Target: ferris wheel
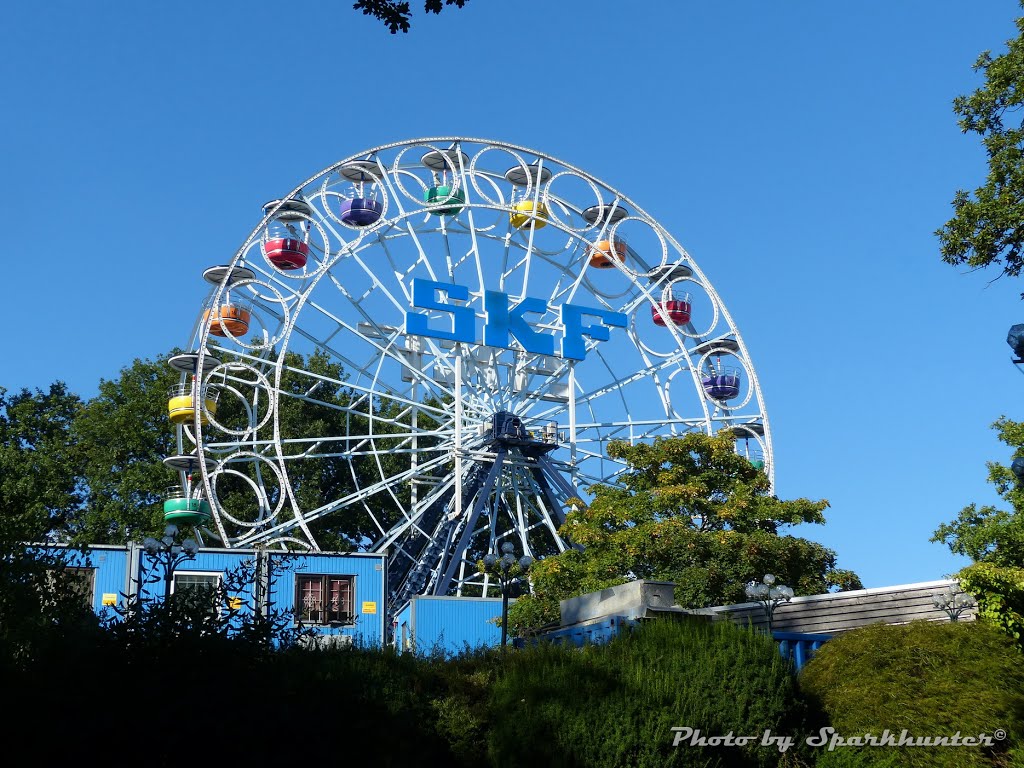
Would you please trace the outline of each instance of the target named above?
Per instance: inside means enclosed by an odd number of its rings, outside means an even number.
[[[345,158],[262,207],[262,218],[229,263],[211,266],[203,276],[212,285],[194,326],[190,351],[169,360],[183,378],[169,398],[169,413],[178,430],[179,455],[167,459],[183,482],[170,510],[224,547],[351,548],[388,553],[388,582],[393,602],[420,594],[494,595],[499,587],[474,564],[510,542],[520,554],[541,557],[567,549],[558,531],[573,503],[587,503],[590,485],[616,482],[625,466],[605,453],[610,441],[638,442],[690,432],[731,432],[741,453],[773,478],[771,437],[760,386],[740,333],[705,273],[667,231],[628,197],[581,170],[543,153],[496,141],[443,136],[385,145]]]

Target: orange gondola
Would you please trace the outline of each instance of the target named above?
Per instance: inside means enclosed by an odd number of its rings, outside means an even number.
[[[251,306],[245,302],[232,302],[229,298],[217,307],[208,302],[204,311],[202,322],[209,326],[209,330],[212,335],[223,337],[237,337],[242,336],[248,332],[251,319]]]
[[[628,251],[625,240],[621,238],[610,238],[597,241],[590,250],[589,261],[591,267],[602,269],[614,268],[616,260],[620,263],[624,262]]]

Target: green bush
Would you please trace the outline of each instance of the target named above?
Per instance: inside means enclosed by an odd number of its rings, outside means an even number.
[[[201,764],[285,765],[297,761],[335,765],[370,753],[379,766],[442,765],[452,768],[580,766],[638,768],[669,766],[801,766],[802,738],[819,724],[811,722],[790,667],[767,635],[727,623],[660,620],[644,624],[605,645],[574,648],[542,643],[520,650],[487,649],[451,655],[416,655],[363,647],[321,649],[256,641],[248,634],[226,634],[199,619],[209,614],[209,599],[189,605],[142,606],[125,621],[39,648],[30,665],[0,665],[0,687],[16,706],[0,721],[0,737],[8,744],[30,744],[45,765],[105,759],[116,749],[132,749],[150,766],[178,765],[189,754]],[[744,747],[672,746],[675,726],[697,729],[706,737],[755,736],[755,743]],[[789,752],[757,745],[765,730],[796,740]]]
[[[492,687],[490,705],[489,755],[494,766],[584,766],[598,768],[685,766],[775,766],[783,759],[794,765],[797,747],[783,756],[775,746],[673,746],[673,726],[696,728],[705,736],[757,736],[758,743],[764,731],[795,736],[801,744],[807,717],[788,662],[783,661],[774,642],[763,634],[726,623],[660,620],[645,624],[605,645],[578,649],[540,643],[508,657]]]
[[[799,677],[802,689],[821,704],[838,736],[847,738],[871,734],[881,738],[886,728],[898,739],[904,729],[909,737],[977,736],[1003,729],[1009,736],[990,747],[952,747],[836,746],[831,753],[825,748],[818,748],[818,766],[861,766],[873,768],[895,765],[927,768],[1024,765],[1020,748],[1024,734],[1024,660],[1009,637],[984,623],[931,623],[919,621],[904,625],[873,625],[853,630],[824,644]]]

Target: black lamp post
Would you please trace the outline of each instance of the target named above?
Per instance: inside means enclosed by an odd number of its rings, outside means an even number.
[[[514,554],[514,545],[510,542],[506,542],[501,545],[502,554],[500,558],[492,553],[485,555],[482,562],[482,571],[495,577],[499,581],[502,597],[501,647],[505,646],[507,642],[507,629],[508,601],[511,589],[528,570],[533,563],[533,558],[527,555],[517,561]]]
[[[794,595],[793,589],[785,585],[775,585],[776,577],[770,573],[763,576],[762,583],[751,582],[745,588],[745,592],[749,600],[761,603],[765,611],[769,634],[772,630],[774,612],[780,603],[790,601]]]
[[[199,547],[193,539],[189,538],[179,543],[176,538],[179,532],[177,526],[171,524],[166,527],[162,539],[156,539],[148,536],[143,542],[143,547],[146,553],[154,560],[160,562],[164,570],[164,599],[166,603],[170,595],[174,571],[183,562],[194,559]]]

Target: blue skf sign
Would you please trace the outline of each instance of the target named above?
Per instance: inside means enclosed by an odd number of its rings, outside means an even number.
[[[477,317],[472,307],[451,303],[469,301],[469,288],[460,285],[416,279],[412,281],[413,309],[406,312],[405,334],[469,343],[477,343]],[[482,345],[510,349],[513,337],[526,352],[555,356],[555,335],[533,329],[525,316],[531,314],[544,314],[549,308],[540,298],[527,298],[513,306],[507,293],[485,290],[484,305],[486,320],[483,328]],[[559,308],[562,334],[559,356],[580,361],[586,356],[586,337],[596,341],[608,341],[611,327],[626,327],[627,318],[624,313],[564,303]],[[451,316],[451,330],[432,328],[427,315],[415,309],[440,311]],[[599,322],[584,322],[589,318],[595,318]]]

